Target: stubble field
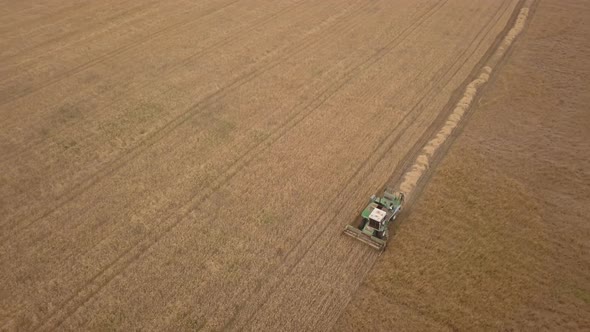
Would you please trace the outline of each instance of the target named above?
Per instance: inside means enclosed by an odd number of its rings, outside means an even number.
[[[79,2],[62,0],[53,3],[5,2],[0,13],[0,113],[0,216],[0,326],[7,329],[41,330],[118,329],[188,330],[197,329],[329,329],[334,325],[379,255],[375,251],[340,234],[367,200],[404,165],[444,116],[445,106],[494,43],[519,5],[519,1],[423,1],[267,1],[111,1]]]

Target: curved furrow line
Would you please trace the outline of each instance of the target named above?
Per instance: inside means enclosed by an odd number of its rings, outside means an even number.
[[[369,263],[373,263],[378,258],[379,254],[373,249],[366,246],[349,246],[349,252],[345,255],[348,259],[348,261],[343,261],[333,262],[341,266],[348,262],[351,267],[356,268],[354,275],[358,276],[360,274],[365,275],[368,273],[368,269],[363,269],[364,264]],[[244,323],[239,326],[234,326],[229,330],[241,330],[246,329],[246,327],[252,328],[252,325],[256,323],[256,319],[265,316],[259,315],[259,311],[263,306],[268,304],[268,301],[272,298],[269,296],[264,300],[264,305],[256,307],[256,311],[251,314]],[[325,320],[326,316],[322,314],[323,312],[321,308],[327,308],[330,306],[330,302],[327,296],[321,301],[325,304],[319,306],[317,311],[316,309],[318,319]],[[312,287],[312,293],[317,294],[322,293],[318,283],[315,283]],[[290,275],[295,272],[295,270],[302,258],[297,260],[297,262],[285,275]],[[293,329],[292,326],[279,325],[272,328],[277,330],[284,329]],[[277,285],[277,289],[282,286],[287,282],[286,278],[283,276],[280,280],[280,285]],[[331,265],[325,265],[320,269],[323,270],[333,269],[337,266]],[[271,328],[265,325],[264,329],[269,329]],[[316,329],[318,327],[312,324],[310,324]],[[366,273],[361,273],[362,269]],[[304,317],[300,317],[302,322]],[[313,246],[315,242],[309,246]],[[334,281],[334,285],[338,282]],[[278,322],[283,324],[283,321]]]
[[[257,317],[256,313],[258,312],[262,305],[257,305],[253,312],[246,317],[243,323],[238,322],[240,314],[241,314],[248,308],[244,308],[247,302],[249,306],[251,303],[250,298],[249,300],[243,302],[240,306],[240,308],[236,314],[229,320],[226,323],[221,330],[228,331],[244,330],[246,326],[250,325],[253,320]],[[268,277],[264,279],[268,280],[267,284],[273,284],[270,286],[274,286],[273,282],[273,278],[279,278],[275,275],[270,275],[270,276],[266,273],[262,274]],[[258,293],[262,288],[263,292],[271,293],[273,291],[268,291],[268,288],[264,286],[260,286],[255,293]],[[286,272],[287,274],[291,273],[297,264],[293,264],[293,266]],[[363,260],[361,255],[357,255],[352,257],[358,257],[359,261]],[[269,299],[269,297],[265,297],[264,305]],[[349,255],[354,248],[352,246],[349,250]],[[280,281],[281,283],[285,280],[281,277]],[[290,255],[285,255],[286,258]]]

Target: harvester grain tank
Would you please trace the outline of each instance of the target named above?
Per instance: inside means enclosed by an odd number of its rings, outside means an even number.
[[[404,194],[400,192],[396,192],[386,189],[380,197],[376,196],[372,196],[368,204],[361,214],[352,225],[347,225],[344,231],[344,233],[365,243],[376,249],[381,250],[385,248],[389,234],[389,226],[396,218],[401,211],[404,201]]]

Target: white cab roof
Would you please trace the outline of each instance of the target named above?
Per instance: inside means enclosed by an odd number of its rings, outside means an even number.
[[[385,218],[386,214],[386,212],[378,208],[375,208],[371,213],[369,217],[369,218],[374,220],[380,222]]]

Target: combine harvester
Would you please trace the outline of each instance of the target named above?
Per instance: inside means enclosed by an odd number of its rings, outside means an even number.
[[[400,192],[393,192],[386,189],[381,197],[372,196],[369,203],[352,225],[347,225],[344,230],[344,233],[365,243],[378,250],[383,251],[386,245],[389,234],[389,224],[394,221],[402,209],[404,201],[404,194]]]

